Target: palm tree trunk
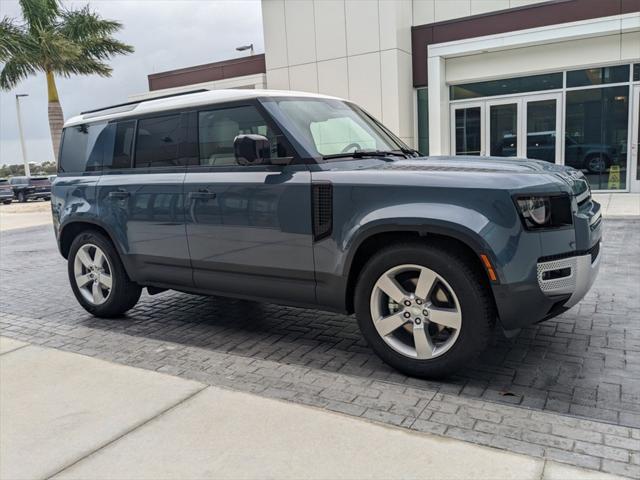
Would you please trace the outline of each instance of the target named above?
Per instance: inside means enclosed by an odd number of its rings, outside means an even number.
[[[53,72],[47,70],[46,74],[48,94],[48,117],[51,135],[54,154],[54,158],[58,161],[59,150],[62,130],[64,122],[63,113],[59,100],[57,89]]]

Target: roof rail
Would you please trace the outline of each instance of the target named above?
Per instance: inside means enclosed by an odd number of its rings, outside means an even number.
[[[84,111],[79,114],[83,115],[98,112],[115,108],[127,106],[131,105],[135,105],[149,101],[174,97],[196,93],[200,93],[205,92],[210,90],[202,88],[204,89],[191,90],[185,92],[181,92],[154,97],[140,100],[122,103],[96,109]]]

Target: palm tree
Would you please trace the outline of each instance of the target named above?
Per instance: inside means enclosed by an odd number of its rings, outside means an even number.
[[[4,64],[0,76],[0,88],[7,90],[11,89],[28,76],[41,72],[46,76],[48,96],[48,115],[54,153],[57,159],[62,128],[64,121],[55,80],[55,76],[87,75],[96,74],[105,77],[110,76],[112,71],[106,60],[115,55],[132,53],[134,48],[110,36],[122,27],[118,21],[105,20],[86,6],[78,10],[65,9],[59,0],[19,0],[22,12],[22,23],[7,17],[0,19],[0,63]]]

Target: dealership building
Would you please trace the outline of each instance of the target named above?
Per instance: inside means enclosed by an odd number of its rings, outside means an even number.
[[[257,55],[149,75],[149,92],[131,97],[135,99],[201,88],[266,88],[316,92],[350,99],[378,118],[408,144],[429,155],[525,156],[580,168],[588,177],[594,190],[621,192],[640,192],[639,134],[640,130],[640,0],[262,0],[265,54]]]

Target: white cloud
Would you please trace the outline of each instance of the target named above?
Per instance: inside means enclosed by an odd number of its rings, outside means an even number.
[[[148,90],[147,75],[151,73],[221,60],[244,55],[234,50],[236,46],[253,42],[257,52],[264,51],[260,0],[92,0],[87,3],[105,18],[114,19],[123,23],[123,29],[116,35],[119,39],[134,46],[136,50],[134,54],[117,57],[110,62],[113,69],[112,77],[106,79],[97,76],[58,78],[57,84],[66,119],[84,110],[126,101],[129,95]],[[48,127],[46,85],[44,75],[37,75],[26,80],[13,91],[0,93],[0,163],[21,163],[22,159],[19,148],[14,93],[28,93],[29,97],[20,100],[29,161],[39,162],[53,159]],[[0,0],[0,16],[19,17],[19,8],[16,0]],[[63,4],[74,9],[88,2],[67,1]]]

